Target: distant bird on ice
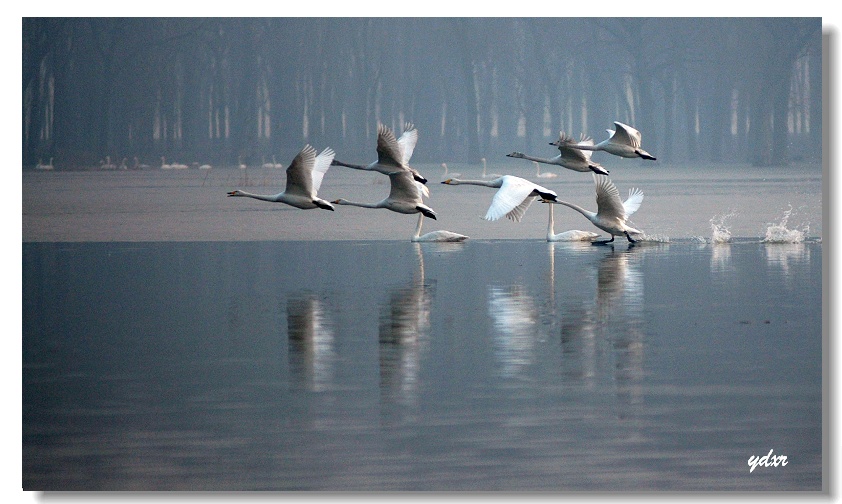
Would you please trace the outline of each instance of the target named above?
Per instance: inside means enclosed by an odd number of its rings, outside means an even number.
[[[551,204],[547,205],[549,209],[548,215],[547,242],[573,241],[592,241],[600,235],[596,233],[578,230],[571,230],[556,234],[554,232],[554,215],[553,213],[554,205]]]
[[[415,180],[424,184],[428,181],[418,171],[410,167],[409,163],[418,139],[418,130],[410,123],[406,123],[401,137],[396,139],[391,129],[382,124],[378,124],[378,133],[377,146],[378,160],[367,165],[361,165],[346,163],[335,159],[332,164],[360,170],[375,171],[388,175],[397,171],[409,171]]]
[[[557,194],[553,191],[516,176],[505,175],[491,180],[463,180],[452,178],[441,183],[451,185],[476,185],[490,187],[498,189],[484,218],[485,220],[496,221],[505,215],[509,219],[519,222],[528,208],[537,196],[549,201],[556,201]]]
[[[572,137],[568,136],[564,132],[560,132],[558,140],[549,144],[559,148],[559,155],[551,158],[543,158],[530,156],[519,152],[513,152],[507,155],[507,157],[520,158],[527,159],[537,163],[542,163],[556,165],[575,171],[582,172],[592,171],[598,173],[607,175],[609,172],[598,164],[591,161],[592,151],[586,150],[581,150],[575,147],[578,145],[590,146],[594,145],[592,139],[583,135],[578,143],[574,141]]]
[[[487,164],[486,159],[484,156],[481,160],[483,167],[481,178],[485,179],[486,178],[498,178],[502,176],[501,174],[493,173],[489,174],[488,172],[487,174]]]
[[[448,167],[446,163],[441,163],[441,165],[444,169],[444,173],[443,173],[441,178],[442,180],[446,180],[449,178],[458,178],[462,176],[461,173],[450,173],[448,169]]]
[[[411,240],[413,242],[461,242],[469,238],[468,236],[453,232],[444,230],[439,230],[430,232],[423,235],[420,234],[422,227],[424,217],[423,213],[419,213],[419,216],[415,233]]]
[[[623,202],[616,187],[607,176],[593,174],[596,190],[597,212],[589,211],[575,204],[558,200],[542,200],[546,203],[565,205],[579,212],[600,229],[607,232],[611,235],[611,239],[600,243],[608,243],[613,242],[615,236],[625,235],[629,242],[637,242],[629,234],[639,234],[643,232],[627,225],[627,220],[640,206],[644,196],[642,191],[636,188],[631,190],[627,199]]]
[[[607,130],[609,134],[609,138],[594,145],[575,144],[573,147],[583,150],[597,151],[601,150],[617,156],[628,158],[634,158],[638,157],[650,160],[656,160],[656,158],[644,150],[640,148],[641,142],[641,133],[633,127],[614,121],[615,130]]]
[[[307,144],[297,155],[286,170],[287,178],[285,191],[275,195],[261,195],[249,193],[241,190],[235,190],[227,193],[229,197],[248,197],[265,201],[285,203],[300,209],[310,209],[319,208],[333,211],[334,207],[325,200],[318,198],[317,194],[325,174],[328,170],[335,154],[331,148],[325,148],[317,157],[315,148]]]

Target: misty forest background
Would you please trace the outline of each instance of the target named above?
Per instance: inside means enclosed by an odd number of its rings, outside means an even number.
[[[339,160],[373,162],[377,121],[399,130],[407,120],[419,127],[420,138],[413,163],[452,162],[478,163],[481,157],[497,159],[514,150],[550,157],[554,149],[548,145],[563,130],[577,137],[583,132],[600,142],[615,119],[633,125],[643,132],[643,147],[667,163],[743,163],[773,165],[822,159],[822,63],[821,18],[173,18],[22,18],[22,146],[24,169],[52,158],[56,169],[95,168],[105,159],[160,166],[162,155],[170,162],[211,164],[215,166],[258,165],[274,157],[285,166],[305,143],[336,149]]]

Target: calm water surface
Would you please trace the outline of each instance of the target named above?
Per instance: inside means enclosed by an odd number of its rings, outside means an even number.
[[[822,482],[822,243],[765,244],[753,239],[717,244],[686,241],[607,246],[502,240],[449,245],[400,242],[350,242],[23,243],[23,488],[35,490],[820,490]],[[769,453],[787,456],[787,466],[748,468],[748,458]]]

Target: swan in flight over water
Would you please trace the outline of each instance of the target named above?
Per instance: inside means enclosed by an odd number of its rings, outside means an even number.
[[[597,212],[588,211],[574,204],[558,200],[551,201],[544,199],[545,203],[565,205],[579,212],[592,222],[595,226],[610,234],[610,240],[597,243],[608,243],[613,242],[615,236],[625,235],[630,243],[637,242],[629,234],[641,234],[643,232],[627,225],[626,221],[640,206],[644,196],[642,191],[636,188],[631,190],[625,202],[621,200],[618,189],[607,176],[593,174],[596,187]]]
[[[554,207],[551,203],[548,207],[549,209],[548,215],[547,242],[574,241],[592,241],[599,236],[597,233],[579,230],[571,230],[556,234],[554,232],[554,218],[553,211]]]
[[[409,163],[418,139],[418,132],[414,125],[407,122],[401,137],[396,139],[391,129],[382,124],[378,124],[378,133],[377,146],[378,160],[368,165],[359,165],[346,163],[335,159],[332,164],[360,170],[375,171],[388,175],[397,171],[409,171],[416,181],[423,183],[428,181],[418,171],[410,167]]]
[[[377,203],[370,204],[352,202],[341,198],[331,202],[334,204],[355,206],[365,208],[384,208],[398,213],[409,214],[420,213],[427,217],[436,220],[436,215],[432,208],[423,203],[423,196],[429,196],[429,188],[415,180],[411,172],[405,170],[393,172],[389,174],[391,188],[389,196]]]
[[[575,144],[574,147],[578,149],[593,151],[601,150],[617,156],[628,158],[641,158],[651,160],[656,160],[656,158],[644,150],[640,148],[641,142],[641,133],[633,127],[614,121],[615,130],[607,130],[609,134],[609,138],[600,142],[595,145]]]
[[[461,242],[469,238],[468,236],[453,232],[444,230],[439,230],[420,235],[423,223],[424,214],[420,212],[415,233],[411,239],[412,242]]]
[[[597,163],[591,161],[592,151],[575,148],[578,145],[593,146],[593,140],[583,135],[577,144],[572,137],[568,136],[564,132],[560,132],[558,140],[549,144],[559,148],[559,155],[551,158],[543,158],[530,156],[519,152],[513,152],[506,155],[509,157],[527,159],[537,163],[542,163],[556,165],[575,171],[582,172],[592,171],[596,173],[607,175],[609,172]]]
[[[248,197],[265,201],[285,203],[300,209],[310,209],[319,208],[333,211],[334,207],[328,202],[316,196],[325,174],[328,170],[335,154],[330,147],[324,149],[317,157],[315,148],[307,144],[293,160],[286,171],[287,176],[285,192],[274,195],[260,195],[238,190],[227,193],[229,197]]]
[[[553,191],[516,176],[506,175],[490,180],[463,180],[452,178],[441,183],[451,185],[475,185],[498,188],[493,198],[490,206],[486,214],[483,218],[490,221],[495,221],[504,216],[514,221],[519,222],[530,205],[539,196],[543,199],[549,201],[555,201],[558,195]]]

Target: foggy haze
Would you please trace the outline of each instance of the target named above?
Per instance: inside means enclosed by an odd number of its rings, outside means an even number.
[[[51,18],[23,18],[22,138],[24,167],[54,158],[56,169],[95,167],[103,163],[160,166],[162,160],[225,166],[288,162],[305,143],[337,150],[337,158],[366,163],[373,160],[377,122],[399,130],[407,120],[417,126],[421,136],[412,162],[425,163],[451,161],[477,164],[482,157],[496,158],[514,150],[546,152],[561,130],[578,138],[581,132],[601,141],[615,120],[633,125],[643,133],[643,144],[663,162],[732,162],[772,165],[821,159],[821,18]]]

